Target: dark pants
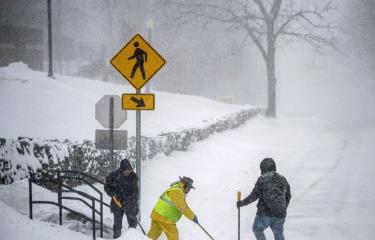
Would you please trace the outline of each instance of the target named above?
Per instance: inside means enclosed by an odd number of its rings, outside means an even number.
[[[124,211],[121,209],[117,207],[114,207],[113,210],[114,217],[113,234],[113,239],[119,238],[121,235],[122,226],[122,222],[124,214]],[[128,214],[126,214],[127,219],[129,227],[130,228],[136,228],[137,224],[137,220],[136,215]]]
[[[274,235],[274,239],[277,240],[284,240],[284,232],[283,234],[285,218],[281,217],[273,217],[261,216],[257,215],[255,218],[252,229],[257,240],[266,240],[266,238],[263,232],[266,228],[270,227]]]

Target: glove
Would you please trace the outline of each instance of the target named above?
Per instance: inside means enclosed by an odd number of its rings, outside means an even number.
[[[198,224],[198,219],[196,215],[195,215],[193,219],[193,222],[197,224]]]
[[[236,202],[238,203],[236,204],[237,206],[237,208],[239,208],[243,206],[243,202],[241,200]]]

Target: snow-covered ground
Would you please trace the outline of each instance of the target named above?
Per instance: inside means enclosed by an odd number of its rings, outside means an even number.
[[[335,125],[318,120],[281,118],[277,119],[266,119],[258,116],[240,128],[217,134],[193,145],[185,152],[174,152],[169,156],[159,155],[149,161],[143,162],[141,216],[143,226],[148,229],[150,224],[149,215],[158,197],[173,181],[184,175],[191,177],[195,180],[196,190],[189,193],[188,202],[204,227],[218,240],[237,240],[237,225],[236,192],[241,191],[245,197],[250,191],[260,173],[259,164],[264,157],[272,157],[276,160],[279,172],[289,180],[293,196],[288,213],[285,229],[286,239],[311,240],[353,240],[374,239],[375,233],[375,191],[372,185],[375,179],[374,145],[375,125]],[[94,118],[94,104],[105,94],[118,94],[134,91],[126,86],[63,76],[52,79],[46,78],[45,73],[31,71],[21,64],[14,64],[9,67],[0,69],[0,137],[15,138],[20,135],[41,138],[93,139],[94,130],[101,127]],[[28,185],[26,179],[10,185],[0,185],[0,239],[24,240],[91,239],[90,232],[83,234],[68,229],[78,227],[65,219],[63,227],[55,225],[57,210],[56,206],[40,205],[34,207],[34,221],[28,220]],[[204,120],[214,119],[247,107],[218,103],[203,98],[156,92],[156,111],[143,113],[143,132],[147,135],[205,124]],[[241,239],[255,239],[251,232],[251,225],[257,209],[254,204],[241,209]],[[178,224],[182,240],[209,239],[195,224],[183,218]],[[35,200],[57,200],[56,194],[35,186],[34,191]],[[125,226],[122,239],[147,239],[138,231],[128,231]],[[89,209],[79,203],[64,201],[64,204],[85,214],[90,215]],[[123,128],[134,134],[134,115],[130,112],[129,119]],[[106,207],[104,221],[107,226],[112,226],[112,215]],[[87,186],[80,186],[79,190],[90,191]],[[266,234],[272,240],[269,229]]]
[[[375,179],[375,164],[371,157],[375,154],[373,146],[375,135],[375,126],[338,126],[315,120],[281,118],[272,120],[258,117],[242,127],[216,135],[202,142],[194,144],[187,152],[174,152],[168,157],[160,155],[148,162],[144,162],[142,176],[142,224],[146,229],[150,226],[149,214],[158,197],[179,176],[186,175],[192,177],[195,181],[196,190],[189,193],[188,202],[204,227],[218,240],[237,240],[237,210],[235,206],[236,192],[240,190],[244,196],[249,193],[259,175],[259,163],[265,157],[272,157],[276,160],[279,172],[286,176],[290,183],[293,197],[291,202],[285,227],[286,239],[314,240],[312,239],[329,240],[333,239],[350,240],[374,239],[375,225],[372,220],[375,216],[375,191],[371,186]],[[44,226],[38,228],[41,235],[54,235],[54,231],[66,231],[59,227],[50,228],[47,224],[35,221],[30,225],[16,228],[9,225],[8,220],[28,224],[27,215],[27,181],[22,181],[8,186],[0,186],[0,206],[1,232],[5,231],[16,240],[27,234],[31,226]],[[255,239],[251,231],[251,226],[256,210],[255,204],[241,209],[241,239]],[[208,239],[195,224],[184,218],[178,223],[181,238],[186,240],[199,239]],[[52,211],[58,212],[56,207],[40,207],[35,209],[37,217]],[[41,197],[52,198],[56,196],[40,188],[34,188]],[[139,232],[128,231],[123,234],[132,234],[132,238],[123,239],[144,239]],[[72,233],[70,239],[87,239],[87,236]],[[111,225],[112,215],[107,211],[105,217],[105,223]],[[272,239],[270,231],[266,231],[267,238]],[[60,239],[54,236],[49,239]]]
[[[34,221],[30,220],[12,208],[0,201],[0,211],[1,215],[0,222],[0,229],[1,235],[0,239],[4,240],[17,239],[44,240],[61,240],[66,239],[85,240],[89,240],[90,237],[70,230],[64,227],[57,225],[45,222]]]
[[[372,220],[375,216],[375,190],[371,186],[375,179],[375,164],[372,158],[374,152],[375,126],[360,126],[341,127],[315,121],[284,119],[272,120],[257,118],[241,128],[215,136],[201,144],[197,144],[187,153],[174,153],[171,157],[153,160],[144,167],[144,188],[151,189],[144,193],[147,201],[163,190],[153,183],[161,181],[170,183],[175,175],[188,175],[196,180],[197,190],[191,193],[189,201],[204,226],[218,239],[236,239],[237,223],[237,212],[235,206],[236,191],[241,190],[245,196],[249,193],[260,173],[259,164],[264,157],[273,157],[277,162],[279,172],[285,175],[290,183],[293,197],[285,227],[287,239],[327,239],[341,239],[345,240],[364,239],[374,239],[375,225]],[[242,220],[241,239],[255,239],[251,231],[251,226],[256,210],[255,204],[242,209]],[[183,220],[180,224],[180,231],[184,239],[206,239],[201,231],[193,224]],[[145,214],[149,212],[152,204],[146,203],[143,207]],[[273,239],[268,231],[268,239]]]
[[[22,63],[13,63],[8,67],[0,68],[0,138],[16,138],[20,136],[45,139],[61,139],[80,140],[85,139],[94,140],[95,129],[104,129],[95,119],[95,104],[105,95],[120,95],[126,93],[135,93],[135,89],[127,85],[125,79],[123,85],[60,75],[56,75],[56,79],[49,79],[45,72],[32,71]],[[250,107],[241,105],[226,104],[199,97],[155,91],[155,111],[142,111],[142,134],[146,136],[153,136],[165,132],[178,130],[189,127],[200,127],[207,122]],[[120,129],[128,130],[128,135],[135,135],[135,111],[128,111],[128,119]]]

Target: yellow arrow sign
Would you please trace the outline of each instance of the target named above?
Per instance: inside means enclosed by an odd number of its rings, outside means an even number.
[[[155,108],[154,94],[123,94],[122,97],[122,109],[127,110],[154,110]]]
[[[148,43],[137,33],[110,61],[113,66],[138,90],[140,90],[161,68],[166,62],[160,54]]]

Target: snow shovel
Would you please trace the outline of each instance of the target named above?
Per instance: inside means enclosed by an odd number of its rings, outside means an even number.
[[[125,212],[124,208],[123,208],[121,203],[115,196],[113,197],[112,198],[115,204]],[[141,229],[144,235],[146,236],[146,232],[145,231],[141,225],[138,219],[137,218],[137,223]]]
[[[207,234],[207,237],[208,235],[210,239],[213,240],[215,239],[205,230],[201,224],[197,223],[200,228]]]
[[[142,231],[145,236],[146,236],[146,233],[142,226],[138,220],[137,218],[137,222]]]
[[[240,240],[240,207],[238,207],[238,240]],[[241,201],[241,193],[239,190],[237,193],[237,201]]]

